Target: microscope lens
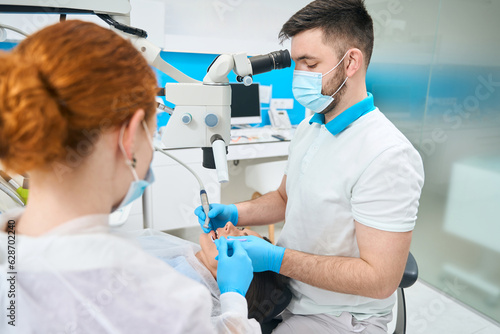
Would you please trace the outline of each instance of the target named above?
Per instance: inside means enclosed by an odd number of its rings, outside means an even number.
[[[265,55],[260,55],[249,58],[250,62],[252,66],[253,75],[268,72],[275,69],[280,69],[292,66],[291,65],[291,60],[290,55],[288,50],[283,50],[279,51],[275,51]]]

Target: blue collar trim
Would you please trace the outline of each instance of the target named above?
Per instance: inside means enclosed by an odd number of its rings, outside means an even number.
[[[368,96],[364,99],[356,104],[347,109],[326,124],[324,123],[325,119],[325,115],[316,113],[312,117],[309,121],[309,124],[316,123],[321,124],[325,124],[326,129],[333,135],[337,135],[359,118],[364,115],[371,111],[375,110],[373,99],[373,95],[368,92]]]

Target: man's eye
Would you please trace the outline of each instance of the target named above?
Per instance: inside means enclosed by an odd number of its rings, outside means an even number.
[[[312,64],[314,65],[308,65],[306,66],[310,69],[312,69],[316,68],[317,64]]]
[[[242,227],[237,229],[241,230],[239,231],[242,231],[246,228]]]

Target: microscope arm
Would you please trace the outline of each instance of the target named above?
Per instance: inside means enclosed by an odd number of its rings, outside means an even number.
[[[145,38],[132,35],[120,31],[113,28],[113,30],[125,38],[129,39],[136,49],[144,56],[148,63],[180,83],[200,83],[199,81],[192,78],[182,72],[166,62],[160,57],[161,48],[155,45],[149,41]]]
[[[155,58],[152,63],[150,61],[150,64],[156,68],[169,76],[175,80],[180,83],[199,83],[200,81],[194,79],[188,76],[168,63],[162,59],[159,53],[158,54]]]

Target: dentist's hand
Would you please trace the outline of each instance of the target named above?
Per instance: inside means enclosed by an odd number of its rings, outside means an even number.
[[[219,252],[217,257],[218,261],[217,274],[217,281],[221,294],[228,292],[235,292],[239,293],[243,296],[245,296],[248,289],[253,278],[253,270],[252,263],[246,252],[243,248],[240,241],[228,240],[224,237],[222,237],[214,241]]]
[[[238,212],[237,207],[233,204],[228,205],[218,204],[210,204],[210,210],[207,216],[210,218],[209,229],[203,228],[205,221],[206,216],[202,206],[197,207],[194,213],[198,218],[199,222],[204,232],[208,234],[211,230],[215,230],[218,228],[224,227],[229,220],[235,226],[237,225],[238,217]]]
[[[261,238],[254,236],[246,236],[242,237],[230,237],[233,239],[246,239],[246,241],[239,241],[247,252],[248,255],[252,261],[254,272],[273,271],[279,273],[284,255],[285,252],[285,248],[274,245]]]

